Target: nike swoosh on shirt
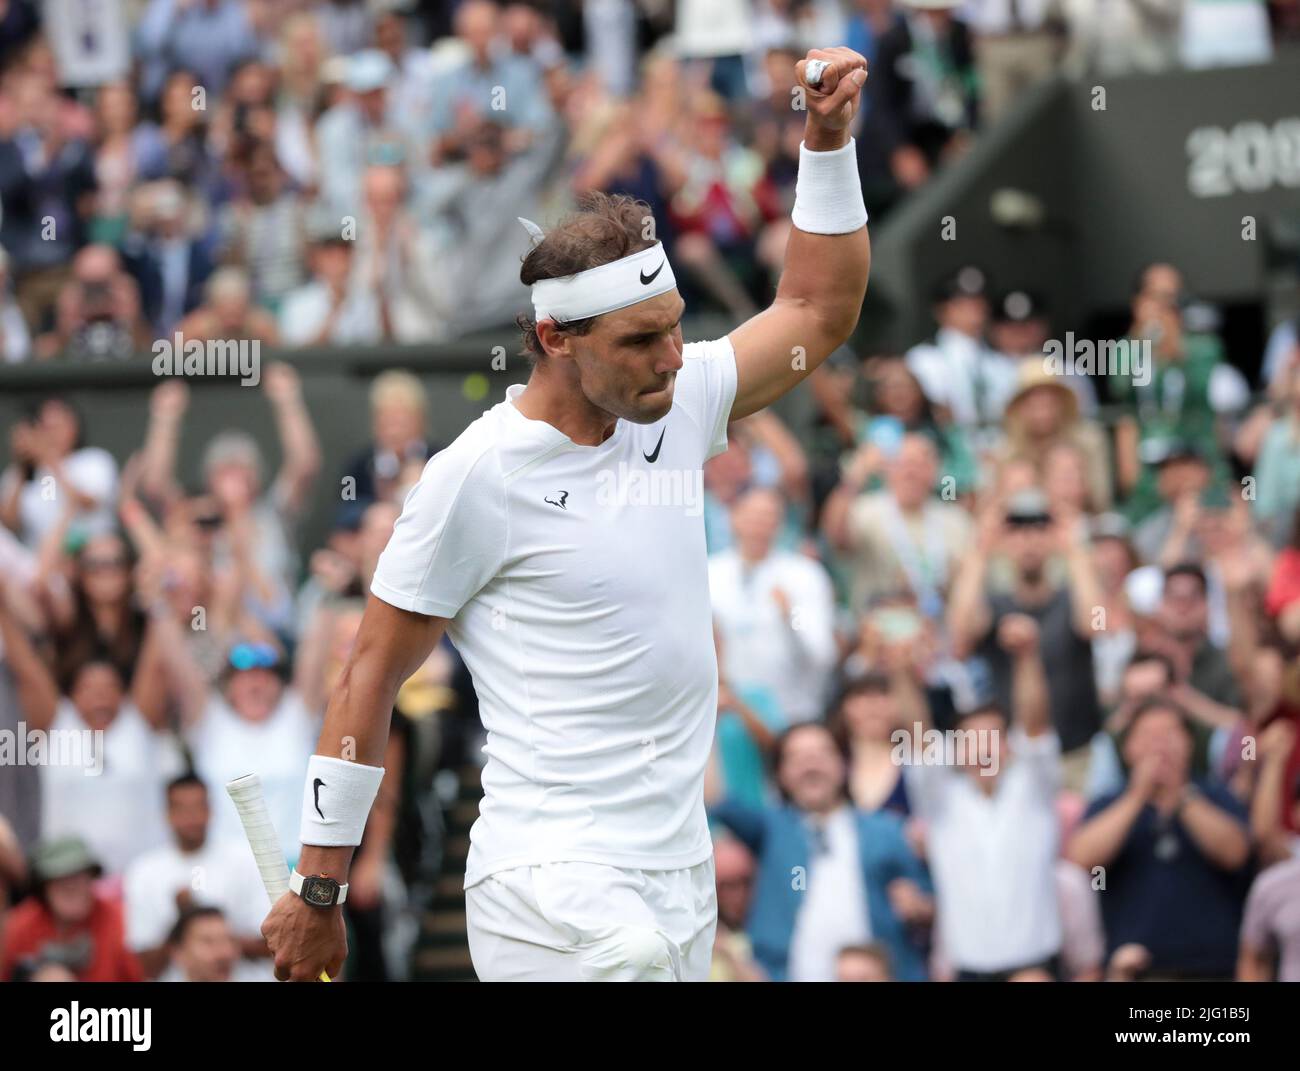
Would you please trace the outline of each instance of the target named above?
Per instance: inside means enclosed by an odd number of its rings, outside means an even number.
[[[655,448],[651,454],[642,454],[648,463],[655,463],[660,453],[666,429],[663,429]]]

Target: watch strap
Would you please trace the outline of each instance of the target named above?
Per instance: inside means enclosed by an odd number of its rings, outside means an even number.
[[[308,876],[303,875],[295,869],[290,872],[289,890],[301,898],[304,883]],[[346,901],[349,885],[341,882],[338,886],[338,896],[334,906],[342,905]],[[324,875],[317,875],[317,877],[324,877]]]

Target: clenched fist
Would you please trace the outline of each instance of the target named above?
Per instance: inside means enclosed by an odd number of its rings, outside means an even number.
[[[797,83],[802,89],[807,112],[805,142],[812,151],[829,151],[847,144],[849,126],[858,108],[859,95],[867,77],[867,62],[862,55],[845,46],[825,49],[812,49],[796,66]],[[810,64],[814,73],[820,72],[820,76],[813,85],[808,80]]]

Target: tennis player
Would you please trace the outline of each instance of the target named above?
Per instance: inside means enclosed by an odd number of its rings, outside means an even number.
[[[382,760],[394,695],[447,630],[474,677],[486,737],[482,811],[473,828],[465,878],[468,935],[475,969],[482,980],[701,980],[708,975],[716,918],[712,852],[701,792],[716,716],[717,678],[701,510],[694,496],[661,491],[695,486],[703,463],[726,448],[728,422],[754,413],[789,391],[850,336],[862,307],[871,256],[850,125],[866,75],[865,58],[846,47],[811,51],[796,67],[808,111],[784,268],[772,306],[718,340],[682,345],[683,304],[662,245],[649,237],[644,204],[601,195],[547,233],[524,220],[535,241],[520,270],[535,314],[520,320],[532,374],[430,461],[410,494],[377,568],[355,647],[331,700],[304,788],[299,868],[263,926],[279,978],[304,981],[339,972],[347,950],[341,913],[350,861],[382,778]],[[639,474],[658,494],[621,493]]]

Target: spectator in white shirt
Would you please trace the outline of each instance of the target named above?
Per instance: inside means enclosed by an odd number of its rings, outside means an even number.
[[[812,720],[823,715],[823,703],[836,653],[833,632],[833,590],[823,565],[806,556],[773,549],[784,513],[784,502],[778,492],[755,488],[739,498],[731,514],[734,547],[710,558],[709,577],[714,613],[723,637],[726,657],[725,676],[737,686],[767,686],[776,696],[782,713],[789,723]]]
[[[1002,395],[1007,375],[1007,359],[990,348],[983,338],[990,316],[986,277],[978,267],[966,266],[936,287],[933,307],[938,329],[933,340],[913,346],[905,355],[907,366],[916,375],[929,401],[946,411],[954,422],[964,427],[986,427],[1000,422]]]
[[[10,437],[11,463],[0,479],[0,521],[19,535],[27,547],[36,549],[45,535],[67,517],[79,532],[87,537],[109,530],[114,526],[113,510],[118,474],[116,462],[106,450],[83,445],[81,417],[66,401],[52,398],[36,404],[27,418],[13,427]]]
[[[127,946],[136,954],[147,976],[159,974],[168,961],[170,932],[186,912],[196,907],[218,907],[228,920],[240,957],[260,960],[264,980],[272,979],[267,947],[259,931],[267,906],[260,878],[247,844],[240,840],[221,840],[208,836],[211,813],[207,786],[190,772],[173,780],[167,787],[166,812],[173,842],[139,857],[128,868],[123,881]]]
[[[282,340],[288,347],[311,346],[373,344],[381,338],[378,306],[373,293],[363,288],[348,286],[353,259],[353,243],[344,238],[338,226],[315,230],[307,254],[312,280],[286,294],[278,316]]]
[[[1057,889],[1058,820],[1054,804],[1059,782],[1059,742],[1051,727],[1046,679],[1038,649],[1038,627],[1028,615],[1007,615],[998,630],[998,643],[1013,661],[1012,717],[995,704],[984,704],[966,713],[957,727],[967,736],[953,738],[942,761],[931,764],[928,747],[921,761],[908,764],[905,771],[913,811],[925,820],[927,852],[936,888],[939,933],[943,956],[961,980],[1009,980],[1020,974],[1040,978],[1043,970],[1055,974],[1063,937]],[[924,716],[924,703],[916,702],[913,709]]]

